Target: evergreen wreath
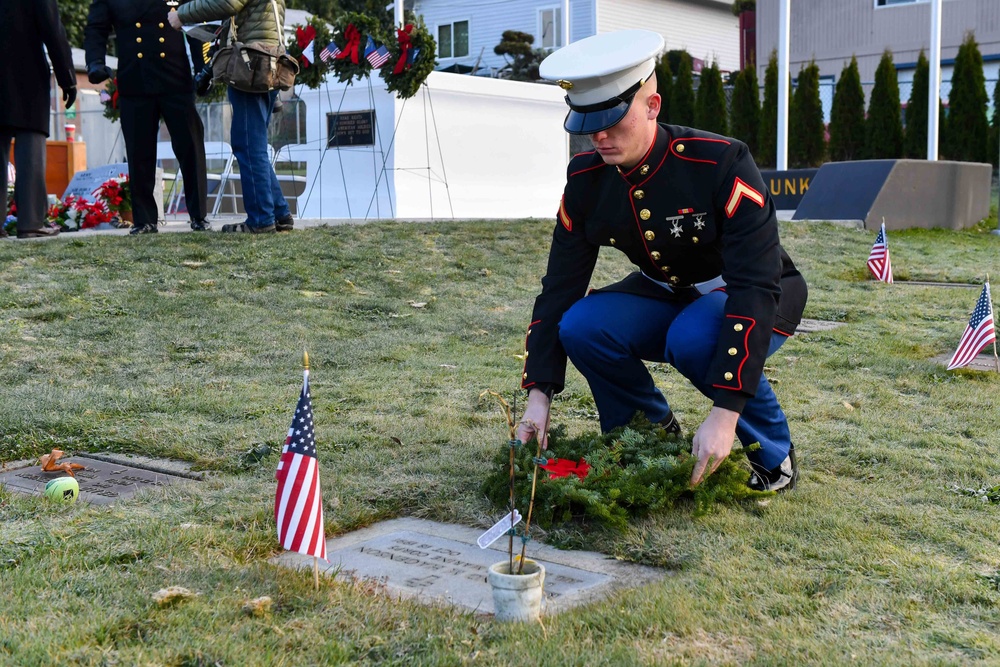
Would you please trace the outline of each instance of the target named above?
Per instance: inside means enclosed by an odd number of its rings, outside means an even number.
[[[101,101],[104,106],[103,116],[116,123],[120,117],[119,95],[117,87],[117,77],[108,78],[105,88],[99,95]]]
[[[411,15],[410,20],[403,28],[395,30],[395,39],[390,39],[387,44],[390,52],[390,60],[382,69],[380,74],[387,85],[387,90],[396,92],[399,98],[407,99],[415,95],[430,73],[435,68],[437,47],[435,39],[427,29],[420,15],[415,18]]]
[[[338,27],[334,30],[333,40],[341,52],[328,63],[330,68],[337,76],[340,83],[368,77],[372,69],[371,65],[365,57],[365,49],[369,35],[378,44],[385,44],[391,50],[391,46],[384,33],[384,28],[378,18],[356,12],[346,12],[338,17]]]
[[[544,529],[577,520],[591,520],[613,530],[625,530],[630,519],[671,507],[682,497],[693,498],[696,515],[708,513],[716,502],[730,503],[773,496],[774,492],[754,491],[747,486],[748,472],[743,449],[734,449],[713,474],[692,490],[689,482],[697,459],[691,455],[691,442],[668,433],[638,414],[630,424],[606,434],[591,432],[569,439],[563,426],[553,427],[549,434],[549,445],[543,456],[551,457],[540,473],[535,495],[534,516],[537,524]],[[509,503],[509,449],[499,449],[481,491],[497,509],[506,509]],[[515,507],[528,507],[536,447],[517,445],[515,453]]]
[[[300,70],[296,78],[296,83],[301,83],[312,89],[318,89],[324,81],[329,68],[328,64],[320,58],[320,52],[333,41],[332,32],[324,19],[314,15],[306,24],[296,24],[295,33],[290,37],[286,47],[287,53],[299,63]],[[310,42],[313,43],[313,57],[311,61],[307,61],[303,56],[303,52]]]

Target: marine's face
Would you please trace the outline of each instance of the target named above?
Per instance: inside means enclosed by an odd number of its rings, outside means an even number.
[[[649,91],[641,90],[637,95],[628,112],[620,122],[605,130],[589,135],[596,152],[602,157],[606,164],[628,168],[635,166],[643,157],[649,148],[655,133],[656,124],[655,120],[659,107],[659,96],[656,95],[655,111],[651,105]]]

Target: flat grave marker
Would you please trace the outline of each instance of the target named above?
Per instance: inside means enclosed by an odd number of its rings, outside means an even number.
[[[444,603],[465,607],[479,613],[494,613],[492,592],[486,577],[489,567],[508,558],[507,537],[503,537],[490,548],[482,549],[475,543],[482,529],[409,518],[388,521],[327,541],[328,563],[319,560],[320,570],[327,575],[343,580],[357,580],[375,583],[391,594],[431,603]],[[663,570],[622,562],[597,553],[578,551],[561,551],[535,541],[529,541],[526,558],[542,563],[545,568],[543,614],[549,614],[604,597],[616,590],[645,584],[666,576]],[[273,561],[287,567],[312,569],[314,558],[291,552],[278,555]],[[515,555],[520,553],[521,539],[514,537]]]
[[[162,487],[186,480],[185,477],[135,467],[115,462],[94,459],[82,456],[72,456],[59,461],[85,465],[85,469],[76,471],[75,476],[80,486],[79,500],[97,505],[109,505],[121,498],[131,498],[141,489]],[[63,471],[43,472],[37,464],[0,473],[0,485],[11,491],[41,495],[47,482],[67,475]]]

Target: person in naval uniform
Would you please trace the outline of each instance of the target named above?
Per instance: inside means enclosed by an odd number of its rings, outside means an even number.
[[[192,69],[185,47],[184,35],[171,29],[167,16],[181,4],[180,0],[93,0],[89,9],[84,42],[89,82],[98,84],[114,75],[105,62],[109,35],[113,32],[117,35],[118,56],[117,87],[119,98],[121,124],[129,167],[134,225],[131,234],[155,233],[160,216],[154,197],[157,138],[161,117],[166,124],[183,179],[185,199],[193,231],[206,231],[211,228],[207,220],[207,175],[203,125],[196,109]]]
[[[693,453],[697,459],[691,482],[696,485],[728,456],[737,437],[743,445],[753,468],[747,484],[761,491],[793,488],[799,471],[786,417],[763,371],[764,362],[795,332],[808,295],[805,281],[780,244],[775,208],[747,146],[734,139],[686,127],[656,123],[662,100],[656,90],[655,63],[665,44],[660,34],[643,29],[600,34],[571,44],[549,55],[540,66],[540,75],[564,88],[569,111],[563,125],[568,133],[589,136],[595,150],[575,156],[569,163],[541,292],[536,299],[527,332],[522,387],[528,391],[527,406],[517,433],[522,443],[547,432],[551,397],[563,389],[567,357],[589,382],[605,433],[630,421],[637,411],[672,432],[681,432],[669,404],[653,380],[643,361],[670,363],[713,403],[711,410],[693,436]],[[638,269],[619,283],[587,292],[601,246],[622,251]]]

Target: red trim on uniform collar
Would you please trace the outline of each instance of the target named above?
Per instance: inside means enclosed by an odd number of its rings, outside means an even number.
[[[675,150],[675,145],[682,142],[702,141],[720,143],[730,145],[731,142],[721,139],[715,139],[696,137],[688,137],[686,138],[675,138],[670,143],[669,150],[672,154],[681,159],[694,162],[705,163],[714,165],[718,164],[716,161],[710,160],[687,157]]]

